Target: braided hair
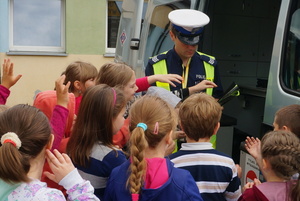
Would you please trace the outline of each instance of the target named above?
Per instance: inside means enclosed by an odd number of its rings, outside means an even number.
[[[293,175],[300,172],[300,140],[296,135],[291,132],[282,130],[272,131],[268,133],[263,137],[261,142],[262,154],[262,158],[268,160],[271,165],[272,169],[277,176],[285,180],[290,180]],[[300,184],[299,177],[297,182],[291,189],[290,196],[291,200],[300,200]]]

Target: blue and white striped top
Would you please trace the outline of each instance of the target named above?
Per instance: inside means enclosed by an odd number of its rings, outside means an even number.
[[[233,160],[228,156],[214,149],[213,148],[211,143],[207,142],[199,142],[195,143],[183,143],[181,149],[177,152],[169,156],[172,162],[173,162],[175,167],[185,169],[189,171],[195,180],[198,187],[201,195],[204,200],[215,200],[219,201],[224,200],[232,201],[237,200],[241,194],[240,180],[237,175],[237,169]]]
[[[76,166],[80,175],[81,175],[83,179],[88,180],[90,181],[95,190],[95,195],[102,200],[103,200],[104,193],[106,186],[107,181],[109,176],[110,176],[112,170],[116,167],[127,161],[125,154],[121,151],[116,151],[98,142],[93,147],[89,158],[90,162],[87,167]]]

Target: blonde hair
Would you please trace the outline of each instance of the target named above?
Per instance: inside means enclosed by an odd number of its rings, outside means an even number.
[[[214,133],[213,133],[216,126],[220,120],[222,112],[223,107],[211,96],[204,93],[198,93],[193,95],[192,95],[185,100],[181,105],[179,111],[179,116],[182,128],[188,137],[192,139],[197,141],[201,138],[207,138],[211,137]]]
[[[132,194],[139,194],[142,186],[144,182],[144,177],[146,170],[146,161],[144,157],[146,147],[149,147],[155,149],[156,147],[166,135],[175,129],[177,120],[176,114],[174,110],[170,105],[160,98],[155,96],[146,95],[136,101],[132,106],[129,114],[130,120],[130,124],[129,128],[131,132],[131,136],[129,142],[129,146],[131,163],[129,169],[130,175],[128,179],[127,184]],[[144,132],[144,129],[136,126],[140,123],[143,123],[147,125],[147,128]]]
[[[121,89],[122,89],[129,83],[131,79],[134,74],[134,72],[131,67],[123,63],[105,63],[100,69],[98,75],[96,79],[96,84],[106,84],[112,87],[118,87]]]
[[[282,130],[272,131],[263,136],[261,143],[261,148],[262,158],[268,160],[271,165],[272,169],[277,176],[285,180],[290,180],[293,175],[300,172],[300,140],[296,135],[291,132],[286,131]],[[300,200],[300,184],[299,177],[297,183],[292,187],[291,192],[291,200]]]

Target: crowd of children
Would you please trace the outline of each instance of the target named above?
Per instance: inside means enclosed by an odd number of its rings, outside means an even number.
[[[300,184],[299,180],[300,162],[300,128],[298,124],[300,117],[300,105],[293,105],[282,108],[276,113],[274,121],[274,131],[266,134],[261,141],[256,138],[246,138],[246,149],[257,161],[266,181],[262,184],[258,180],[246,184],[242,191],[240,184],[239,170],[230,157],[214,149],[209,139],[218,132],[223,107],[213,97],[204,93],[193,94],[184,101],[164,89],[149,86],[156,81],[172,84],[183,81],[181,76],[171,74],[167,75],[155,75],[136,79],[134,71],[128,65],[114,62],[105,64],[98,69],[90,63],[80,61],[72,62],[55,82],[55,90],[42,92],[36,96],[33,106],[21,104],[10,107],[5,106],[11,88],[23,76],[14,74],[14,66],[9,59],[5,59],[2,68],[2,78],[0,88],[0,136],[1,140],[0,151],[0,200],[100,200],[117,201],[176,200],[180,201],[225,200],[277,200],[300,200]],[[186,141],[176,153],[170,154],[174,147],[174,141],[178,136],[185,137]],[[145,95],[135,93],[149,90]]]

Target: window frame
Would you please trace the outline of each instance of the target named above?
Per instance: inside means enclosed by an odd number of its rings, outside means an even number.
[[[284,91],[289,94],[300,97],[300,91],[298,91],[289,87],[286,85],[286,81],[284,78],[284,71],[286,71],[286,63],[285,63],[287,59],[287,47],[289,43],[288,41],[289,39],[288,35],[289,35],[290,30],[291,26],[291,22],[293,14],[299,9],[300,9],[300,7],[296,9],[296,5],[293,5],[298,1],[292,1],[292,2],[289,6],[287,21],[287,22],[284,28],[284,39],[282,49],[282,55],[283,55],[280,62],[280,66],[279,79],[280,85],[283,90]]]
[[[9,48],[9,52],[46,52],[61,53],[65,53],[66,49],[65,41],[66,39],[66,30],[65,26],[66,22],[66,1],[64,0],[60,0],[61,2],[61,23],[60,21],[61,27],[61,34],[60,42],[61,46],[26,46],[14,45],[13,40],[14,42],[14,32],[13,28],[14,18],[14,9],[13,11],[14,0],[10,0],[9,3]]]
[[[108,10],[109,6],[108,5],[109,1],[122,1],[123,3],[123,0],[106,0],[106,8],[105,13],[106,11],[106,16],[105,31],[106,29],[105,36],[105,53],[108,54],[115,54],[116,50],[116,46],[115,48],[108,47]],[[121,20],[121,15],[120,18]],[[118,40],[118,35],[117,38]],[[122,10],[121,11],[122,13]]]

